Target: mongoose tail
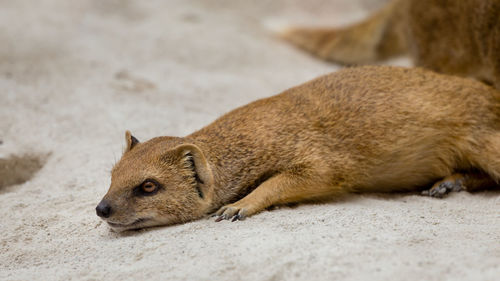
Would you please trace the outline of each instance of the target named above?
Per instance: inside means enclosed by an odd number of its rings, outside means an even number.
[[[348,65],[355,65],[371,63],[407,53],[407,46],[404,34],[405,25],[402,23],[405,19],[404,15],[404,1],[397,0],[391,2],[381,10],[362,22],[343,28],[328,28],[286,27],[277,31],[278,35],[282,38],[320,58],[326,60]]]

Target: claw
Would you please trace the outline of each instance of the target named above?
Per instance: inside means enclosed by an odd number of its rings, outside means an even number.
[[[219,222],[225,219],[224,215],[220,215],[222,216],[218,216],[215,220],[215,222]]]
[[[234,216],[233,217],[231,221],[232,222],[237,221],[235,220],[240,220],[240,217],[242,217],[238,214],[237,214]]]
[[[448,187],[443,187],[445,188],[440,188],[438,191],[439,194],[441,195],[445,194],[448,190]]]

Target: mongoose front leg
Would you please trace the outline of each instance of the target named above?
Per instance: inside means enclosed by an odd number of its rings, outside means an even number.
[[[312,199],[319,198],[339,193],[340,189],[317,180],[305,179],[296,175],[290,175],[286,173],[281,173],[269,179],[260,185],[248,195],[237,202],[223,206],[214,214],[219,217],[215,221],[220,221],[224,219],[240,220],[257,213],[270,206],[280,204],[296,202],[306,199]]]
[[[489,175],[482,173],[478,173],[462,174],[458,173],[447,177],[437,182],[428,190],[423,190],[422,195],[434,197],[441,198],[446,194],[450,192],[456,192],[464,190],[471,191],[476,191],[484,188],[499,186]]]

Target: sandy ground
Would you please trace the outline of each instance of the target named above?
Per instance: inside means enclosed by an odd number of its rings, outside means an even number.
[[[242,222],[216,222],[207,219],[180,225],[116,234],[95,215],[95,206],[108,188],[110,169],[121,153],[124,143],[124,130],[129,129],[142,141],[158,135],[185,135],[205,125],[223,113],[253,100],[271,95],[321,74],[336,70],[338,66],[318,61],[274,38],[265,27],[269,23],[345,24],[361,18],[385,1],[297,0],[100,1],[24,1],[0,0],[0,194],[0,280],[358,280],[500,280],[500,192],[459,193],[440,200],[413,195],[356,195],[340,201],[266,211]]]

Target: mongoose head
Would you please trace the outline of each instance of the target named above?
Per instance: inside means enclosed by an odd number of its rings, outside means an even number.
[[[127,147],[121,159],[114,167],[111,174],[111,184],[107,193],[96,208],[96,213],[110,225],[113,229],[118,231],[185,222],[202,217],[210,210],[213,193],[213,176],[210,166],[200,148],[193,144],[187,143],[181,138],[169,137],[160,137],[141,143],[127,131],[126,136]]]

